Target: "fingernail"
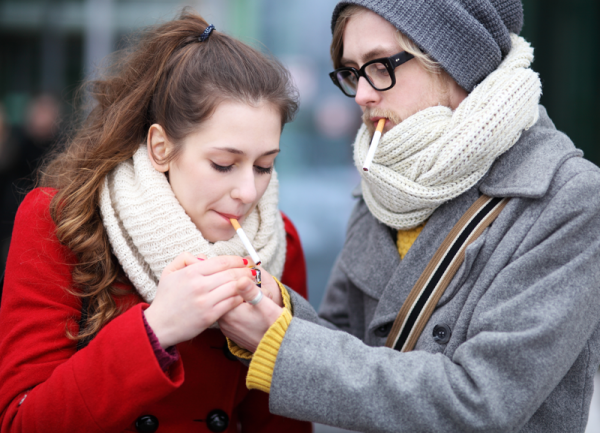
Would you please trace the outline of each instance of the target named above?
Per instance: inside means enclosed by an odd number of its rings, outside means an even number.
[[[247,259],[243,259],[244,266],[245,265],[247,265],[248,264],[248,260]]]
[[[257,272],[255,269],[251,269],[253,270],[251,271],[253,276],[256,276]]]

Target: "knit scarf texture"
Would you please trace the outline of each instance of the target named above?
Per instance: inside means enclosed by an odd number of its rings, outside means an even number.
[[[247,252],[237,235],[226,241],[210,242],[204,238],[178,201],[165,175],[154,169],[148,157],[146,145],[142,145],[132,158],[121,163],[107,175],[100,193],[100,212],[113,252],[129,279],[143,299],[149,303],[154,299],[158,283],[164,268],[180,254],[186,252],[196,255],[203,254],[210,258],[222,255],[247,256]],[[262,266],[275,277],[281,278],[285,261],[286,249],[286,238],[283,220],[278,208],[278,180],[274,170],[267,190],[254,209],[242,222],[242,227],[262,260]]]
[[[522,38],[511,33],[512,49],[497,69],[485,78],[459,105],[454,111],[444,106],[429,107],[407,118],[382,136],[369,172],[361,170],[372,138],[364,123],[359,130],[354,145],[354,162],[362,177],[361,185],[364,199],[372,214],[381,222],[392,228],[404,230],[416,227],[426,220],[439,206],[469,190],[487,173],[494,160],[513,146],[524,131],[532,126],[539,119],[538,104],[541,93],[541,85],[538,75],[529,68],[533,58],[533,48]]]

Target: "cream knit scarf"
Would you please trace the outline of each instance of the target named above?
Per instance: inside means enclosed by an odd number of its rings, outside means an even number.
[[[120,163],[105,179],[100,195],[100,209],[103,222],[113,251],[129,279],[146,302],[154,300],[159,279],[164,268],[182,252],[189,252],[194,255],[204,254],[210,258],[221,255],[246,256],[247,252],[237,235],[229,240],[210,243],[205,239],[178,202],[165,175],[155,170],[150,162],[145,144],[129,160]],[[263,261],[262,266],[273,275],[280,279],[283,270],[286,252],[286,238],[283,220],[278,209],[278,180],[274,171],[269,186],[256,207],[245,219],[242,225],[248,237]]]
[[[448,107],[438,106],[427,108],[407,118],[388,132],[382,137],[370,171],[364,172],[362,168],[370,143],[371,137],[365,125],[360,128],[354,146],[354,161],[362,177],[363,196],[372,214],[381,222],[396,229],[409,229],[417,226],[427,219],[437,207],[468,190],[484,176],[496,158],[505,152],[515,144],[523,131],[532,126],[538,120],[538,102],[542,91],[538,75],[529,68],[533,58],[533,50],[523,38],[511,34],[512,49],[499,67],[477,86],[461,103],[454,112]]]

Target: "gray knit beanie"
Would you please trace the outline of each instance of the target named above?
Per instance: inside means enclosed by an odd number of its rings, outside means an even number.
[[[523,24],[523,12],[521,0],[345,0],[338,3],[334,10],[332,18],[332,31],[342,8],[352,4],[360,5],[376,13],[388,21],[437,61],[456,81],[460,86],[469,92],[490,73],[496,69],[511,48],[510,33],[519,33]]]

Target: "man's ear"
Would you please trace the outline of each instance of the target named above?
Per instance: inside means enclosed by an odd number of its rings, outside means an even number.
[[[169,163],[164,162],[172,150],[172,144],[169,140],[162,126],[158,124],[152,124],[149,129],[147,139],[147,143],[148,155],[151,163],[156,170],[163,173],[169,171]]]

